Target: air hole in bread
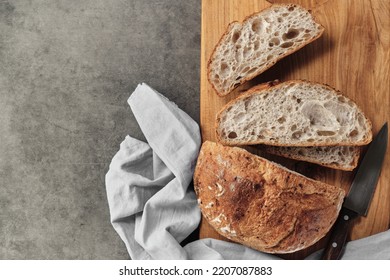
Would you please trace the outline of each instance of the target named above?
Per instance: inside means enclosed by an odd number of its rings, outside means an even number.
[[[221,63],[220,67],[221,73],[226,73],[227,72],[229,67],[228,66],[226,63]]]
[[[273,55],[268,55],[267,58],[268,61],[272,59],[273,57]]]
[[[279,45],[280,44],[280,40],[277,38],[272,38],[269,43],[269,45],[270,47]]]
[[[339,96],[338,99],[339,102],[343,103],[347,102],[346,101],[345,97],[341,96]]]
[[[249,106],[250,100],[249,98],[248,98],[244,100],[244,110],[247,111]]]
[[[297,128],[297,126],[295,124],[291,126],[291,131],[295,131]]]
[[[250,53],[250,48],[249,47],[245,47],[243,51],[243,54],[244,58],[245,58],[249,56],[251,52]]]
[[[365,126],[365,122],[364,118],[360,113],[358,116],[358,122],[361,127],[364,127]]]
[[[242,59],[241,60],[242,56],[241,58],[241,53],[237,51],[235,53],[235,59],[238,64]]]
[[[300,139],[302,135],[302,132],[301,131],[297,131],[292,134],[292,138],[296,139]]]
[[[236,43],[240,36],[241,35],[239,31],[237,31],[233,33],[232,38],[232,42],[235,43]]]
[[[247,74],[251,74],[256,71],[256,68],[254,68],[250,69],[247,73]]]
[[[301,99],[297,98],[296,101],[298,104],[301,102]]]
[[[357,130],[355,129],[353,130],[349,133],[350,138],[351,137],[355,137],[359,134]]]
[[[255,41],[254,44],[254,50],[258,50],[260,46],[259,42],[257,41]]]
[[[324,131],[319,130],[321,131],[317,131],[317,134],[320,136],[332,136],[336,134],[334,131],[328,131],[322,130]]]
[[[288,11],[292,12],[293,11],[294,11],[295,6],[290,6],[288,9]]]
[[[284,41],[293,39],[294,38],[298,36],[299,34],[299,30],[295,29],[289,29],[288,32],[282,35],[282,38]]]
[[[319,103],[314,101],[312,102],[305,102],[302,107],[301,110],[302,114],[309,120],[311,126],[318,126],[318,128],[324,128],[318,130],[330,130],[326,128],[332,127],[332,123],[336,122],[336,120],[335,116],[331,113]],[[338,128],[334,127],[333,126],[332,130],[336,130]]]
[[[278,19],[277,17],[277,20],[280,24],[283,20],[283,19],[279,17]]]
[[[247,66],[241,71],[244,73],[248,72],[248,71],[250,68],[251,67]]]
[[[283,116],[281,117],[277,120],[280,124],[281,124],[285,122],[286,120],[287,119]]]
[[[228,135],[228,138],[233,139],[237,138],[237,136],[236,132],[232,131],[234,132],[230,132]]]
[[[281,45],[279,46],[282,48],[289,48],[290,47],[295,43],[291,42],[286,42]]]
[[[261,25],[262,27],[261,21],[257,19],[258,20],[254,20],[252,23],[252,28],[253,32],[258,33],[261,31]]]

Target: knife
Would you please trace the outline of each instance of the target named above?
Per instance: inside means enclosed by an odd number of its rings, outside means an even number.
[[[342,255],[347,236],[354,220],[360,216],[366,216],[378,181],[387,146],[388,138],[388,126],[386,122],[370,145],[360,165],[352,183],[348,196],[345,198],[344,202],[334,226],[329,240],[322,255],[322,259],[339,259]]]

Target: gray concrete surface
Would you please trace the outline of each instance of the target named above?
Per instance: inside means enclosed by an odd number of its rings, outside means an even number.
[[[129,95],[139,82],[146,82],[175,102],[198,122],[199,116],[200,11],[201,0],[66,0],[0,0],[0,259],[129,259],[124,245],[110,224],[104,180],[111,159],[127,134],[144,139],[126,102]]]

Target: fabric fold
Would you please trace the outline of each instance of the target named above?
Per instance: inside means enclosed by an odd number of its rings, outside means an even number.
[[[188,259],[187,253],[179,244],[198,226],[200,219],[200,211],[197,204],[194,192],[188,188],[191,181],[201,141],[198,125],[185,113],[163,96],[145,84],[140,84],[129,98],[128,102],[141,129],[145,136],[147,143],[140,141],[129,136],[121,143],[120,150],[113,158],[106,176],[106,188],[111,217],[113,226],[127,246],[130,257],[134,259]]]

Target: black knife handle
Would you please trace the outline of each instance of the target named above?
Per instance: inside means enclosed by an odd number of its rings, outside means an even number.
[[[352,225],[354,220],[358,217],[357,213],[346,208],[341,208],[338,218],[334,224],[330,238],[324,251],[322,257],[323,260],[335,260],[340,259],[341,255],[342,255],[346,240],[349,230]]]

